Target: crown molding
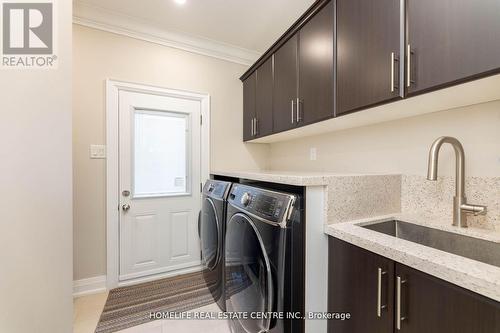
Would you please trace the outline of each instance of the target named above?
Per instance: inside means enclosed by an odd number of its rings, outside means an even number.
[[[202,37],[194,36],[178,32],[169,31],[159,28],[133,17],[99,7],[86,4],[77,1],[74,2],[73,17],[73,23],[133,38],[174,48],[223,60],[248,66],[252,65],[259,57],[260,53],[255,51]]]

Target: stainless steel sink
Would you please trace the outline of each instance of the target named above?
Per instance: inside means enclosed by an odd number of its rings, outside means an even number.
[[[368,229],[406,240],[454,254],[468,258],[499,267],[500,267],[500,244],[488,241],[466,236],[405,222],[396,220],[390,220],[362,226],[364,228]]]

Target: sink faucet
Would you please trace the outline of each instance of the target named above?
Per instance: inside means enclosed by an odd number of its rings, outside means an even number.
[[[430,149],[428,164],[428,172],[427,179],[431,181],[437,181],[438,157],[441,146],[445,143],[451,144],[454,149],[456,157],[456,191],[453,204],[453,226],[467,227],[466,214],[471,213],[475,215],[485,215],[487,211],[487,207],[485,206],[468,204],[465,195],[465,153],[462,145],[456,138],[444,136],[434,141]]]

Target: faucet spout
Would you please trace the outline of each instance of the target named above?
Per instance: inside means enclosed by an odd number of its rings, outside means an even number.
[[[453,226],[467,227],[466,214],[471,213],[475,215],[485,215],[488,207],[468,204],[465,195],[465,153],[462,145],[456,138],[444,136],[435,140],[430,149],[429,153],[427,179],[431,181],[437,181],[439,151],[441,147],[444,143],[448,143],[454,148],[456,159],[456,187],[453,208]]]
[[[431,181],[436,181],[438,172],[438,159],[441,146],[445,143],[451,144],[454,149],[456,158],[456,197],[465,197],[464,193],[465,191],[464,187],[465,181],[465,155],[463,147],[461,143],[455,138],[447,136],[443,136],[435,140],[430,149],[429,153],[428,168],[427,179]]]

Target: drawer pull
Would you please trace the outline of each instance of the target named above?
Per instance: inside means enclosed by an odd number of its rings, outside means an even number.
[[[397,330],[401,330],[401,322],[405,320],[407,318],[401,315],[401,311],[402,285],[406,283],[407,281],[402,279],[401,277],[397,276],[396,281],[396,326]]]
[[[382,309],[386,308],[386,305],[382,305],[382,276],[386,274],[387,272],[382,270],[382,268],[378,268],[377,281],[377,317],[381,317],[382,313]]]

